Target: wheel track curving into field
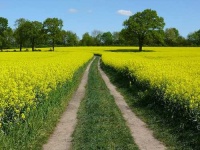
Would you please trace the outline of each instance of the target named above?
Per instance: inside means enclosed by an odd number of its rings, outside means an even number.
[[[74,94],[67,107],[66,110],[62,116],[54,131],[54,132],[49,139],[47,143],[43,145],[43,150],[66,150],[70,149],[72,139],[71,135],[73,134],[77,121],[77,112],[81,101],[84,97],[85,93],[85,87],[87,83],[88,79],[88,77],[89,69],[94,59],[89,63],[89,64],[86,69],[81,80],[81,82],[77,90]]]
[[[117,105],[121,111],[123,116],[126,121],[127,126],[129,127],[133,138],[134,138],[135,143],[137,144],[140,150],[165,150],[166,148],[163,144],[153,137],[153,132],[147,128],[146,124],[133,113],[130,108],[125,101],[123,96],[117,91],[115,86],[112,84],[107,76],[102,70],[100,67],[100,63],[99,61],[98,68],[103,79],[107,86],[110,91],[111,95],[113,95],[114,98]]]

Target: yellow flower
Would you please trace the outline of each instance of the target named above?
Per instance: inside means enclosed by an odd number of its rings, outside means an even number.
[[[24,112],[23,114],[22,112],[21,117],[24,121],[25,117]]]
[[[37,104],[41,99],[43,100],[47,99],[49,93],[59,85],[63,85],[67,81],[71,81],[73,76],[76,71],[93,57],[92,53],[85,53],[82,51],[76,52],[48,53],[15,53],[5,53],[0,55],[0,61],[2,64],[0,67],[1,74],[0,75],[0,111],[1,109],[0,115],[5,116],[7,112],[4,112],[5,108],[11,108],[8,113],[11,113],[15,116],[12,118],[19,117],[24,119],[28,116],[23,115],[31,111],[31,109],[37,109]],[[25,113],[20,114],[21,110],[25,110]]]

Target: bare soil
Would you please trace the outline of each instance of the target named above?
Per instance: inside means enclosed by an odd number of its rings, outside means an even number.
[[[110,81],[106,74],[101,70],[100,65],[98,65],[98,68],[100,72],[102,77],[110,91],[111,95],[115,98],[115,101],[121,111],[123,116],[126,121],[127,125],[130,129],[132,136],[133,137],[135,142],[138,146],[140,150],[165,150],[166,148],[163,144],[153,137],[153,132],[147,128],[147,125],[140,119],[135,115],[125,101],[123,96],[116,90],[116,88]]]
[[[85,93],[85,87],[87,83],[88,79],[88,75],[90,66],[92,62],[92,60],[89,65],[87,67],[86,71],[85,71],[80,84],[77,90],[70,101],[64,113],[61,117],[59,122],[56,127],[54,132],[51,136],[48,141],[44,146],[43,144],[43,150],[69,150],[71,145],[72,137],[71,137],[75,128],[77,121],[77,112],[81,101],[84,97]]]

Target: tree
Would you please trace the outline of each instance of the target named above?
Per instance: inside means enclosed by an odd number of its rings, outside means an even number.
[[[14,25],[16,28],[23,24],[27,21],[29,21],[24,18],[20,18],[16,20]]]
[[[0,17],[0,35],[7,29],[8,25],[8,20],[6,18]]]
[[[94,40],[92,36],[91,37],[87,31],[84,35],[83,33],[82,40],[80,41],[80,45],[85,46],[93,46],[94,44]]]
[[[113,38],[111,32],[104,32],[101,36],[101,38],[102,44],[108,46],[108,45],[112,45],[113,43]]]
[[[1,52],[4,46],[4,44],[5,36],[4,31],[6,31],[8,27],[8,20],[6,18],[0,17],[0,46]]]
[[[4,37],[3,42],[3,48],[10,48],[14,46],[15,42],[14,36],[13,33],[14,35],[12,28],[8,27],[3,33]]]
[[[167,28],[165,31],[165,42],[167,45],[168,46],[178,46],[179,45],[178,41],[179,43],[178,39],[179,41],[179,35],[180,37],[178,29],[174,28]]]
[[[200,46],[200,30],[199,30],[197,31],[196,31],[192,33],[191,33],[187,36],[188,42],[191,44],[189,45],[196,46]]]
[[[20,47],[20,51],[22,51],[22,47],[29,39],[31,32],[32,25],[30,21],[23,19],[25,18],[21,18],[17,20],[16,19],[15,26],[17,27],[14,32],[14,35],[16,40]]]
[[[61,31],[63,26],[63,21],[61,19],[55,18],[48,18],[44,21],[43,26],[45,32],[51,40],[53,49],[54,52],[55,43],[57,39],[58,41],[61,35]]]
[[[43,27],[42,23],[37,21],[33,21],[32,23],[31,21],[30,28],[29,36],[30,40],[32,49],[33,52],[35,48],[35,45],[39,40],[42,34],[42,27]]]
[[[189,44],[187,40],[187,39],[182,36],[179,36],[178,39],[178,46],[188,46]]]
[[[162,30],[156,30],[152,33],[154,34],[148,34],[145,41],[145,45],[150,46],[164,46],[165,45],[164,38],[164,31]]]
[[[163,18],[158,16],[156,11],[149,9],[147,9],[142,12],[138,12],[135,14],[131,16],[130,16],[128,20],[124,21],[123,25],[124,25],[126,30],[129,31],[126,33],[133,35],[131,36],[135,36],[138,40],[139,47],[139,51],[142,51],[142,47],[144,43],[147,36],[150,35],[157,33],[160,33],[158,32],[153,32],[156,31],[163,30],[165,24]]]
[[[70,46],[77,46],[79,41],[78,39],[78,35],[77,37],[76,33],[74,33],[71,31],[65,31],[65,36],[64,34],[63,40],[65,41],[65,45]]]
[[[97,30],[93,30],[92,32],[92,36],[94,41],[94,45],[98,46],[102,45],[101,37],[103,33],[102,31]]]
[[[130,32],[126,29],[125,28],[121,30],[119,34],[119,38],[121,45],[125,45],[128,46],[133,45],[137,45],[138,44],[138,40],[134,34],[130,34]]]
[[[120,40],[120,32],[113,32],[112,35],[113,41],[113,45],[121,45]]]

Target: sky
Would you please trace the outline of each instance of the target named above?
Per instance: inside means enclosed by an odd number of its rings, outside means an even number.
[[[178,29],[180,34],[185,37],[190,33],[196,31],[200,29],[200,0],[0,0],[0,16],[8,19],[10,28],[15,28],[14,24],[16,20],[20,18],[24,18],[33,21],[38,21],[42,22],[46,19],[55,17],[63,20],[63,29],[67,31],[73,31],[81,38],[83,34],[87,32],[91,34],[93,30],[98,30],[104,32],[110,31],[111,32],[120,31],[123,27],[123,22],[130,17],[129,16],[142,11],[146,9],[151,9],[157,11],[158,16],[163,17],[165,22],[165,29],[168,28],[174,27]]]

